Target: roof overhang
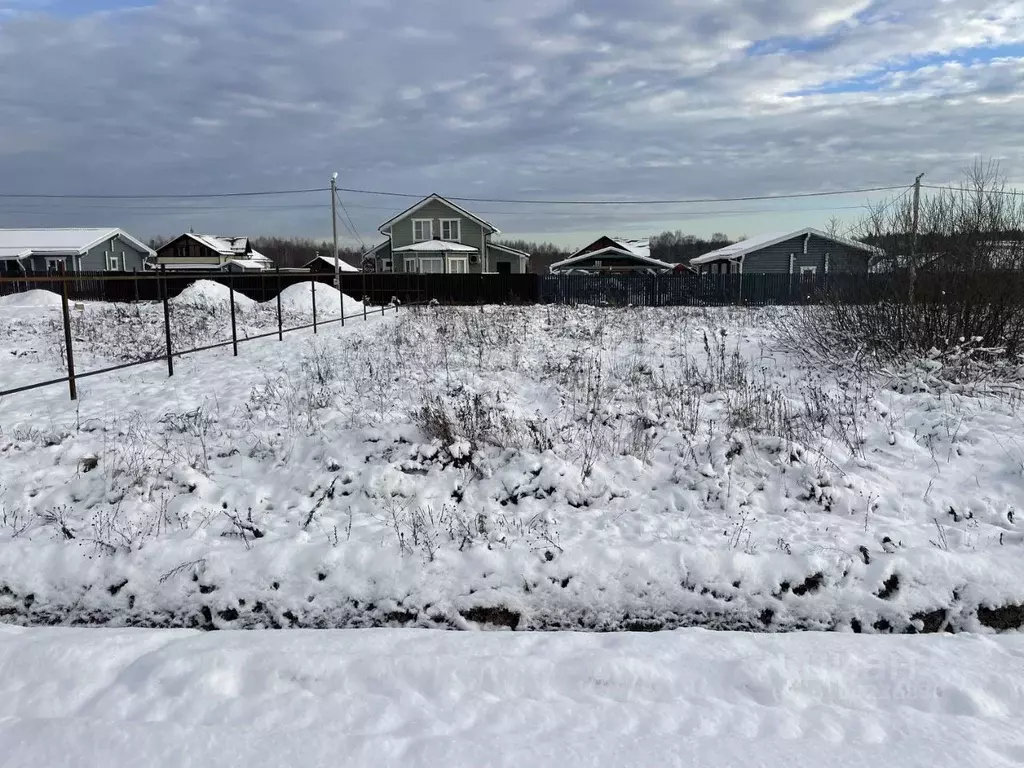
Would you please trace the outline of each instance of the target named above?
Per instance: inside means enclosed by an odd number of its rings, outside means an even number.
[[[721,248],[691,259],[690,264],[700,265],[724,260],[735,261],[746,255],[794,238],[812,235],[822,238],[846,247],[877,255],[885,252],[881,249],[858,241],[835,235],[831,235],[815,228],[808,227],[803,229],[781,235],[765,240],[750,238],[748,247],[744,247],[745,241]]]
[[[657,268],[672,269],[674,265],[649,257],[640,255],[624,248],[607,247],[602,249],[581,254],[550,265],[549,269],[558,269],[571,266],[578,263],[596,258],[610,255],[617,258],[633,259],[645,265]]]
[[[531,254],[521,250],[512,248],[501,244],[491,242],[493,243],[488,243],[488,249],[503,251],[529,260],[531,258]]]
[[[448,241],[434,240],[428,240],[397,248],[392,249],[392,253],[463,253],[467,254],[474,253],[480,253],[478,249],[472,246]]]

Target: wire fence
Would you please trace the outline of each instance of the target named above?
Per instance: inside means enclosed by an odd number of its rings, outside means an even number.
[[[175,357],[231,346],[236,357],[240,343],[284,334],[348,321],[393,309],[432,302],[453,305],[503,304],[586,304],[604,306],[743,306],[796,305],[838,301],[847,304],[906,301],[910,284],[903,273],[802,275],[778,274],[711,274],[673,273],[657,275],[413,274],[342,273],[339,314],[318,311],[317,285],[335,283],[335,274],[278,271],[255,274],[192,272],[61,274],[0,276],[0,296],[41,288],[60,294],[67,375],[0,391],[2,396],[67,382],[72,400],[77,397],[76,382],[80,379],[164,360],[172,377]],[[85,371],[76,371],[70,304],[88,299],[131,305],[162,303],[164,348],[139,360]],[[199,280],[211,280],[228,288],[232,339],[186,349],[174,349],[170,301]],[[968,297],[988,296],[990,301],[1024,303],[1024,272],[1014,271],[974,273],[926,273],[916,277],[915,300],[928,303],[952,303]],[[235,293],[264,304],[274,301],[277,329],[250,335],[238,334]],[[312,322],[284,326],[281,295],[298,283],[311,283]],[[345,314],[343,296],[361,296],[363,304],[359,313]]]
[[[235,283],[231,278],[227,280],[231,339],[195,347],[175,348],[172,335],[171,279],[181,280],[182,276],[169,277],[163,274],[119,275],[90,278],[88,282],[134,284],[133,289],[162,305],[163,345],[162,353],[123,363],[82,371],[76,369],[74,336],[72,332],[71,305],[80,300],[83,280],[80,275],[58,274],[10,277],[0,277],[0,295],[11,295],[10,285],[16,285],[19,292],[35,289],[49,290],[60,295],[63,353],[67,375],[0,390],[0,397],[67,383],[71,400],[78,400],[78,380],[162,361],[166,363],[168,376],[174,377],[174,360],[183,356],[231,346],[234,357],[239,356],[239,344],[275,336],[282,342],[285,334],[310,329],[316,335],[323,326],[357,320],[367,321],[371,315],[384,315],[389,309],[398,313],[399,303],[390,302],[371,307],[364,301],[360,311],[346,314],[344,306],[346,295],[343,291],[334,300],[339,303],[338,312],[325,312],[318,308],[316,286],[325,280],[310,281],[310,274],[301,274],[301,280],[291,279],[289,283],[310,282],[312,322],[285,326],[281,295],[283,279],[276,284],[276,329],[254,334],[239,335]],[[176,295],[200,278],[193,276],[189,282],[179,288]]]

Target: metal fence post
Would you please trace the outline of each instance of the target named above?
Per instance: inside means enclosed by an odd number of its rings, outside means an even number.
[[[339,292],[339,301],[341,313],[341,324],[344,328],[345,321],[344,294],[342,290],[342,280],[340,272],[337,277],[337,288]]]
[[[139,290],[138,275],[138,268],[134,266],[133,270],[133,274],[134,296],[135,302],[139,302],[140,298]]]
[[[314,278],[311,282],[312,310],[313,324],[313,332],[315,336],[317,333],[317,318],[316,295],[316,281]]]
[[[278,333],[279,341],[283,341],[282,309],[281,302],[281,290],[280,267],[277,265],[276,270],[277,298],[276,303],[277,309]]]
[[[173,360],[172,339],[170,321],[169,296],[169,289],[166,274],[166,265],[161,265],[163,307],[165,327],[166,353],[169,378],[174,376]]]
[[[70,399],[73,401],[77,400],[77,391],[73,353],[72,335],[71,330],[67,280],[65,268],[61,264],[59,271],[61,282],[61,288],[62,310],[65,341]]]
[[[229,273],[229,292],[230,310],[232,338],[233,356],[238,357],[238,352],[236,314],[234,287],[234,273]]]

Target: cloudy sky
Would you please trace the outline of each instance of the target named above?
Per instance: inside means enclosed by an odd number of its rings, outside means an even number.
[[[326,187],[334,170],[343,188],[514,200],[640,200],[744,197],[908,184],[922,171],[932,184],[950,181],[977,155],[999,158],[1012,180],[1023,179],[1024,13],[1020,0],[412,0],[0,0],[0,194],[179,195]],[[577,245],[596,232],[641,236],[665,229],[737,235],[825,222],[833,215],[852,222],[866,202],[885,195],[862,193],[785,201],[691,205],[585,206],[466,203],[508,234]],[[278,197],[113,200],[0,198],[0,226],[121,226],[143,237],[182,231],[329,236],[329,195],[316,193]],[[403,198],[347,192],[341,195],[362,240],[375,243],[377,225],[411,203]]]

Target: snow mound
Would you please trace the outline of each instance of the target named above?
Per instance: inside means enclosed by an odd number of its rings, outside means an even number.
[[[226,286],[211,280],[199,280],[186,288],[181,294],[170,300],[172,304],[204,307],[213,309],[228,305],[230,298],[230,289]],[[235,307],[241,309],[250,309],[256,306],[256,301],[235,291]]]
[[[312,316],[312,291],[313,281],[290,285],[280,293],[282,311]],[[341,293],[333,286],[320,283],[316,283],[316,303],[318,316],[337,316],[339,312],[339,297]],[[344,311],[347,316],[363,312],[363,304],[346,295],[344,299]],[[276,308],[276,297],[265,304]]]
[[[23,308],[60,307],[62,302],[59,294],[46,290],[34,289],[24,292],[0,297],[0,307],[18,309]]]

